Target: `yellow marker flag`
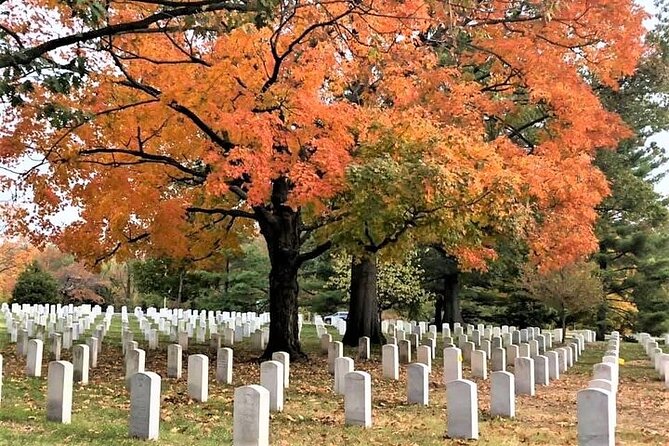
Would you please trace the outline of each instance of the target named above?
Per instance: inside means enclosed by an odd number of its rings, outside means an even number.
[[[623,365],[625,364],[625,360],[622,358],[618,358],[618,363],[619,365]]]

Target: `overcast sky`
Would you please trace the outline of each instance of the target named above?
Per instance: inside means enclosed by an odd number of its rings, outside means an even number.
[[[647,143],[654,141],[660,146],[669,151],[669,132],[662,132],[651,137]],[[656,185],[656,190],[667,197],[669,194],[669,173],[665,178]],[[653,4],[653,0],[637,0],[637,2],[645,7],[650,12],[652,13],[656,10]],[[647,26],[652,27],[655,20],[651,20],[647,22]],[[666,166],[661,169],[666,172],[669,166]]]

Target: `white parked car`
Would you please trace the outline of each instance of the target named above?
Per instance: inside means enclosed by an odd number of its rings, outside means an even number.
[[[339,311],[337,313],[323,317],[323,321],[327,324],[333,325],[336,321],[337,319],[341,319],[345,321],[346,321],[348,316],[348,312],[346,311]]]

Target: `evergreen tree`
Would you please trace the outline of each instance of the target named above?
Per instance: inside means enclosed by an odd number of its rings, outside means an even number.
[[[598,312],[598,330],[601,334],[614,328],[630,328],[636,323],[635,329],[657,333],[669,328],[669,295],[665,285],[669,277],[668,201],[653,189],[663,175],[657,171],[667,160],[664,149],[653,143],[647,144],[648,137],[658,132],[669,130],[669,110],[667,106],[669,95],[669,47],[666,33],[661,27],[647,37],[654,50],[647,54],[634,75],[623,79],[618,90],[602,87],[598,89],[603,102],[608,108],[620,114],[633,132],[632,136],[620,144],[615,151],[603,150],[597,155],[596,164],[606,174],[612,193],[600,206],[597,233],[599,241],[599,251],[594,258],[602,270],[602,276],[607,299]]]
[[[43,270],[37,261],[32,261],[20,274],[12,293],[12,303],[27,304],[54,304],[61,302],[57,281],[48,273]]]

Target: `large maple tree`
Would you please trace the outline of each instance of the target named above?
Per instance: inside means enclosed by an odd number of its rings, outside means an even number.
[[[303,263],[325,251],[332,242],[323,226],[326,222],[366,221],[375,231],[373,246],[397,239],[415,226],[406,222],[422,216],[463,261],[474,266],[493,254],[484,234],[510,216],[526,223],[526,235],[546,267],[573,259],[595,248],[593,207],[607,191],[602,175],[590,164],[595,149],[613,145],[626,131],[617,116],[604,110],[581,74],[586,71],[612,86],[619,75],[632,72],[641,49],[641,12],[630,0],[539,2],[324,1],[320,2],[107,1],[67,2],[32,0],[23,10],[10,1],[0,4],[10,12],[0,19],[5,80],[1,90],[14,107],[4,118],[0,151],[4,164],[24,165],[27,156],[39,162],[7,187],[21,187],[34,197],[35,208],[17,207],[11,222],[15,230],[46,236],[91,261],[150,252],[202,262],[236,241],[238,235],[258,227],[267,244],[270,258],[270,340],[265,355],[281,350],[302,356],[297,330],[297,272]],[[348,181],[380,160],[415,178],[397,177],[397,201],[386,203],[382,221],[374,223],[342,196],[374,197],[374,183]],[[80,218],[60,229],[47,218],[68,206],[78,208]],[[63,41],[47,32],[55,16],[70,40]],[[411,197],[415,205],[408,220],[402,197]]]

